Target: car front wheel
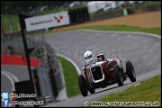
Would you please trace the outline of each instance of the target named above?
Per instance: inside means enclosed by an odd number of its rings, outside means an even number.
[[[90,87],[89,91],[92,95],[93,94],[95,93],[95,89],[91,88]]]
[[[84,79],[83,75],[79,75],[78,78],[78,82],[80,91],[83,96],[87,96],[88,94],[88,90],[87,90],[85,78]]]
[[[115,65],[114,68],[115,77],[116,81],[117,82],[119,86],[123,86],[124,85],[123,80],[123,78],[119,70],[119,66],[117,65]]]

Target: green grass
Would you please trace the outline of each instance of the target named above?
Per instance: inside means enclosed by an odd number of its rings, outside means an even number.
[[[121,92],[116,93],[108,95],[98,101],[101,102],[153,102],[151,103],[155,102],[159,102],[159,105],[161,105],[161,75],[157,75],[157,76],[151,78],[145,81],[142,81],[139,85],[135,86],[132,86],[125,90]]]
[[[6,32],[11,32],[10,27],[11,24],[13,31],[17,31],[18,29],[19,22],[18,15],[4,15],[2,16],[1,17],[1,26],[4,30]]]
[[[86,29],[95,30],[110,31],[120,31],[135,32],[141,32],[150,33],[154,34],[161,35],[161,27],[153,28],[144,28],[132,26],[122,25],[108,25],[110,26],[106,25],[104,26],[95,26],[81,27],[77,27],[63,30],[59,30],[47,31],[46,33],[48,34],[60,32],[69,31],[75,30],[79,30],[83,29],[82,30]]]
[[[69,97],[75,96],[79,94],[80,94],[79,89],[78,82],[77,78],[78,78],[77,72],[73,65],[68,61],[66,59],[59,57],[57,57],[59,60],[62,66],[63,70],[63,72],[65,80],[67,95]]]
[[[85,29],[99,30],[108,31],[123,31],[136,32],[140,32],[151,33],[159,35],[161,35],[161,27],[153,28],[144,28],[132,26],[120,25],[113,25],[109,26],[105,25],[106,26],[98,26],[84,27],[81,28],[69,29],[70,30]]]

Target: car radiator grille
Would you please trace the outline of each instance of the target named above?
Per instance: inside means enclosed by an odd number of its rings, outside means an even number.
[[[97,80],[102,79],[102,72],[100,66],[95,67],[91,68],[91,70],[94,80]]]

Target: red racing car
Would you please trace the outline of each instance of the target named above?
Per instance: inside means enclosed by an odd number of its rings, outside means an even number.
[[[99,55],[97,55],[97,61],[91,63],[83,68],[84,72],[84,75],[82,74],[78,76],[78,82],[81,94],[84,96],[87,96],[88,94],[88,90],[91,94],[95,93],[95,89],[98,88],[103,88],[109,85],[117,83],[121,87],[126,79],[127,75],[131,81],[131,82],[135,82],[136,80],[136,74],[132,63],[129,61],[126,62],[126,68],[124,73],[124,71],[121,60],[117,59],[105,59],[104,55],[102,54]]]

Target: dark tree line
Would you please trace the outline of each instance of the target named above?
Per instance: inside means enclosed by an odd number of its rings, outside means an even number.
[[[1,1],[1,14],[14,14],[21,11],[26,12],[27,12],[35,8],[45,6],[45,5],[49,7],[48,8],[54,9],[60,7],[60,6],[69,4],[74,1]]]

